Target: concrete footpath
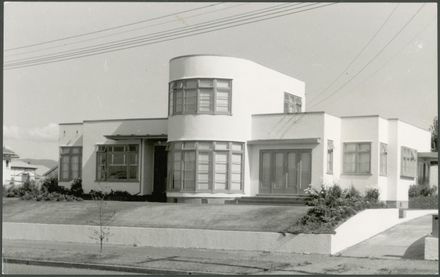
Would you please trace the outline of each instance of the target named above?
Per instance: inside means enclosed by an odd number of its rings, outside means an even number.
[[[342,256],[366,257],[385,258],[390,258],[399,259],[403,258],[410,259],[424,259],[424,238],[432,233],[432,215],[427,215],[397,225],[369,239],[347,249],[341,252]]]
[[[399,259],[347,257],[312,254],[296,254],[250,251],[232,251],[172,248],[134,247],[110,245],[104,245],[103,253],[99,254],[99,244],[87,244],[40,241],[3,240],[3,256],[6,263],[22,263],[34,265],[44,265],[62,267],[86,268],[96,270],[106,270],[150,274],[255,274],[438,274],[438,262],[434,261]],[[3,273],[8,274],[6,266]]]

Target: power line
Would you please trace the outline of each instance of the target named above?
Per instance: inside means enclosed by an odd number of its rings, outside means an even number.
[[[128,49],[141,46],[146,45],[154,44],[162,42],[169,41],[181,38],[188,37],[220,30],[222,30],[240,26],[271,19],[289,15],[292,14],[303,12],[320,8],[327,6],[337,4],[335,3],[327,4],[298,11],[295,11],[265,18],[255,19],[251,21],[242,23],[237,23],[231,26],[221,26],[218,28],[211,30],[201,31],[194,33],[187,34],[183,33],[183,35],[166,38],[155,39],[155,40],[148,42],[137,43],[136,45],[129,45],[125,47],[114,49],[109,49],[98,52],[87,54],[77,54],[71,57],[56,58],[58,60],[44,60],[35,62],[34,60],[32,64],[18,64],[10,65],[10,67],[5,70],[14,69],[32,66],[62,61],[85,57],[100,54],[117,51]]]
[[[357,54],[349,63],[339,75],[323,90],[321,92],[319,95],[322,95],[330,89],[347,71],[353,64],[364,52],[371,43],[374,40],[384,27],[398,8],[400,4],[398,4],[400,3],[396,4],[387,17],[381,25],[373,35]],[[310,103],[315,102],[316,98],[310,100]]]
[[[46,50],[58,48],[90,41],[113,36],[134,31],[145,29],[152,27],[163,25],[174,22],[180,21],[182,19],[175,19],[173,20],[169,20],[164,22],[153,24],[121,31],[101,36],[71,42],[60,45],[56,45],[38,49],[23,52],[15,53],[10,53],[6,55],[13,56],[22,55],[39,52]],[[241,4],[230,6],[215,10],[211,11],[207,11],[189,16],[186,16],[184,19],[194,18],[199,16],[221,11],[238,7],[249,3],[241,3]]]
[[[367,77],[365,78],[354,87],[352,88],[355,88],[364,83],[368,80],[373,76],[379,72],[383,69],[384,69],[387,64],[393,60],[412,42],[416,39],[433,23],[437,17],[435,15],[429,22],[428,24],[427,24],[419,31],[405,44],[399,49],[400,50],[395,52],[395,55],[392,56],[375,71]]]
[[[235,19],[244,18],[254,15],[263,14],[271,11],[283,9],[286,4],[282,4],[281,7],[278,5],[271,7],[244,13],[237,15],[229,16],[196,24],[185,27],[174,28],[163,31],[156,32],[124,39],[102,43],[96,44],[95,45],[57,52],[29,58],[22,58],[13,60],[8,62],[16,63],[22,61],[26,61],[37,60],[43,58],[49,57],[54,58],[58,55],[62,57],[63,54],[75,54],[88,53],[91,51],[126,45],[133,43],[148,41],[148,39],[166,37],[166,35],[170,35],[181,32],[199,28],[200,27],[213,25],[218,24],[222,25],[222,22],[231,23],[231,19]],[[296,6],[301,4],[287,4],[287,6]]]
[[[337,94],[337,93],[341,92],[341,89],[345,87],[348,84],[357,76],[377,58],[400,34],[412,21],[425,5],[425,3],[420,6],[420,7],[411,17],[401,28],[385,45],[375,56],[371,59],[354,75],[342,85],[339,87],[326,97],[322,99],[316,103],[311,105],[312,106],[316,106],[316,105],[321,103],[326,100],[332,96]]]
[[[222,4],[224,3],[215,3],[208,5],[204,6],[186,10],[178,12],[157,17],[147,19],[133,22],[125,24],[107,28],[102,29],[86,33],[64,37],[56,39],[26,45],[5,49],[4,52],[20,49],[41,45],[70,39],[89,35],[103,32],[118,29],[125,27],[156,20],[176,15],[206,8]]]

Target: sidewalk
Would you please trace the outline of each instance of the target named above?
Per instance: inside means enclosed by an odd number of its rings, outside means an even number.
[[[34,261],[30,263],[51,264],[62,263],[66,266],[97,269],[104,269],[120,271],[157,274],[161,273],[176,274],[195,274],[199,273],[208,274],[391,274],[438,274],[438,263],[434,261],[395,259],[375,259],[352,257],[334,257],[323,255],[311,255],[259,252],[169,248],[135,247],[104,245],[103,253],[99,255],[99,244],[87,244],[57,243],[42,241],[3,240],[3,257],[7,259],[16,259],[15,262]]]

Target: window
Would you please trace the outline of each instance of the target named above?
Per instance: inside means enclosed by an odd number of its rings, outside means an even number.
[[[327,174],[333,174],[333,149],[334,147],[333,140],[328,140],[327,143]]]
[[[231,114],[231,100],[232,80],[228,79],[187,79],[170,82],[169,91],[169,115],[186,114]]]
[[[243,190],[243,160],[244,156],[243,151],[244,147],[243,143],[234,142],[206,141],[201,142],[188,141],[184,142],[175,142],[169,144],[169,165],[173,167],[168,168],[168,174],[171,178],[168,181],[168,187],[170,191],[214,192],[239,192]]]
[[[387,176],[387,144],[383,143],[380,143],[380,176]]]
[[[128,145],[99,145],[97,152],[97,164],[96,181],[137,181],[139,172],[138,164],[139,154],[138,145],[134,144]]]
[[[71,181],[76,178],[81,178],[81,171],[82,147],[60,147],[60,181]]]
[[[411,178],[415,178],[416,176],[417,153],[417,150],[402,146],[401,149],[401,177]]]
[[[344,143],[344,155],[343,170],[345,174],[370,174],[371,148],[371,143],[367,142],[368,143]]]
[[[297,113],[301,112],[302,102],[302,101],[301,97],[285,92],[284,95],[284,112],[287,113]]]

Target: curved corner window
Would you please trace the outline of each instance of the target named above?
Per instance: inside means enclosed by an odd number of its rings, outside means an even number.
[[[219,192],[243,192],[244,144],[239,142],[201,141],[186,141],[184,142],[170,142],[168,148],[168,191],[179,192],[210,192],[214,193]]]
[[[198,78],[196,79],[186,79],[173,81],[169,83],[169,115],[190,114],[214,114],[231,115],[231,107],[232,79],[217,79]]]

